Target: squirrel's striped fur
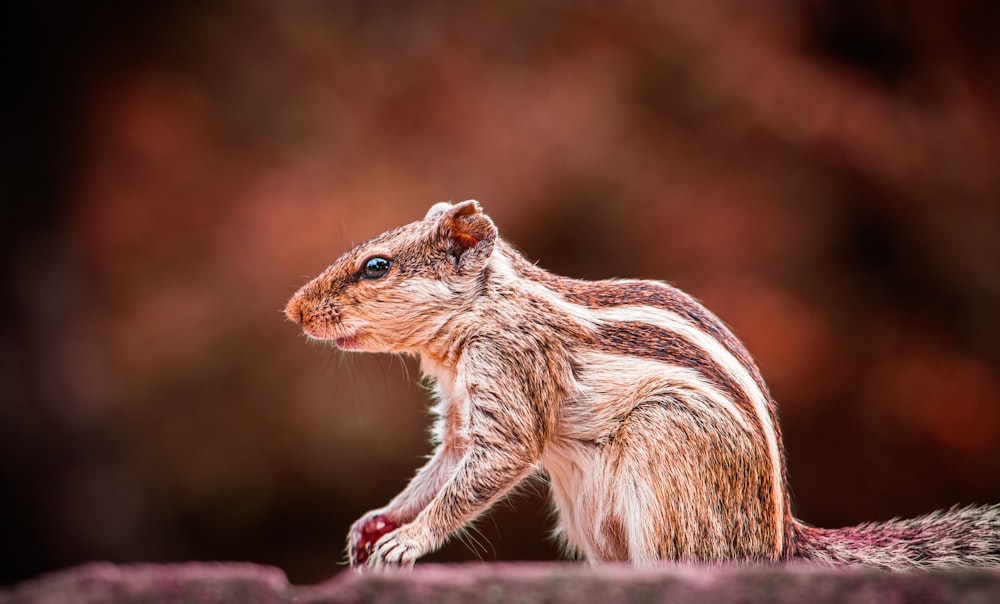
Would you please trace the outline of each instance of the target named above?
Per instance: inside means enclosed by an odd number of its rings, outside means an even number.
[[[592,561],[697,561],[809,559],[832,564],[862,564],[891,569],[933,568],[951,565],[1000,566],[1000,506],[958,509],[921,518],[832,530],[809,527],[793,519],[775,405],[751,356],[724,324],[691,297],[665,283],[633,280],[583,281],[552,275],[530,263],[498,236],[496,227],[475,202],[435,204],[424,219],[390,231],[350,250],[292,297],[285,312],[313,338],[332,341],[345,350],[419,354],[422,371],[434,380],[436,397],[435,452],[407,487],[385,507],[371,512],[354,524],[347,540],[351,564],[361,563],[364,536],[376,529],[367,565],[407,564],[435,549],[530,474],[545,472],[559,519],[557,532],[573,553]]]

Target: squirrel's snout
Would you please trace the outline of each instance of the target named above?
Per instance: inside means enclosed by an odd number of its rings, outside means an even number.
[[[284,311],[285,317],[301,326],[303,318],[303,311],[300,304],[300,299],[298,296],[294,296],[288,303]]]

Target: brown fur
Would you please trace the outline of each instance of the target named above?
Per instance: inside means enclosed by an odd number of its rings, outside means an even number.
[[[721,560],[776,560],[796,556],[832,563],[869,563],[894,568],[920,566],[920,548],[898,542],[916,536],[923,545],[939,530],[974,527],[975,556],[939,558],[973,564],[999,564],[997,508],[971,509],[939,517],[832,532],[803,526],[792,517],[776,407],[749,353],[723,323],[689,296],[666,284],[649,281],[579,281],[550,274],[530,263],[497,236],[497,229],[474,201],[433,206],[424,219],[385,233],[350,250],[292,296],[285,313],[309,335],[350,350],[415,354],[436,388],[435,453],[404,490],[386,506],[370,512],[356,522],[348,536],[348,559],[357,565],[365,526],[400,526],[378,539],[366,566],[407,564],[435,549],[525,478],[541,470],[547,475],[559,521],[557,532],[572,553],[594,561]],[[371,257],[391,261],[389,272],[372,276],[364,268]],[[859,546],[866,539],[893,553],[877,557]]]

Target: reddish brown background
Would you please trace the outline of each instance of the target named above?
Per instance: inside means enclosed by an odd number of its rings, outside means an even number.
[[[780,405],[797,513],[810,523],[831,526],[924,512],[962,502],[1000,502],[1000,164],[1000,12],[992,1],[904,2],[849,0],[583,3],[557,0],[482,3],[252,0],[244,2],[153,2],[122,9],[109,3],[15,3],[3,25],[9,110],[4,111],[3,321],[0,336],[0,543],[4,583],[85,560],[148,561],[235,559],[279,565],[295,583],[318,581],[339,571],[344,534],[352,519],[396,493],[428,450],[426,400],[412,360],[344,355],[307,341],[279,314],[289,294],[353,243],[422,216],[434,201],[478,198],[506,235],[546,268],[578,277],[635,276],[669,280],[701,299],[734,328],[758,360]],[[434,559],[554,559],[543,487],[535,485],[480,522],[478,531]]]

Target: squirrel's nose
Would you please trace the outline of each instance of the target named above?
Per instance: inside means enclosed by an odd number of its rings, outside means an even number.
[[[301,300],[298,296],[294,296],[288,303],[284,311],[285,317],[299,325],[302,325],[303,315],[303,311],[300,304]]]

